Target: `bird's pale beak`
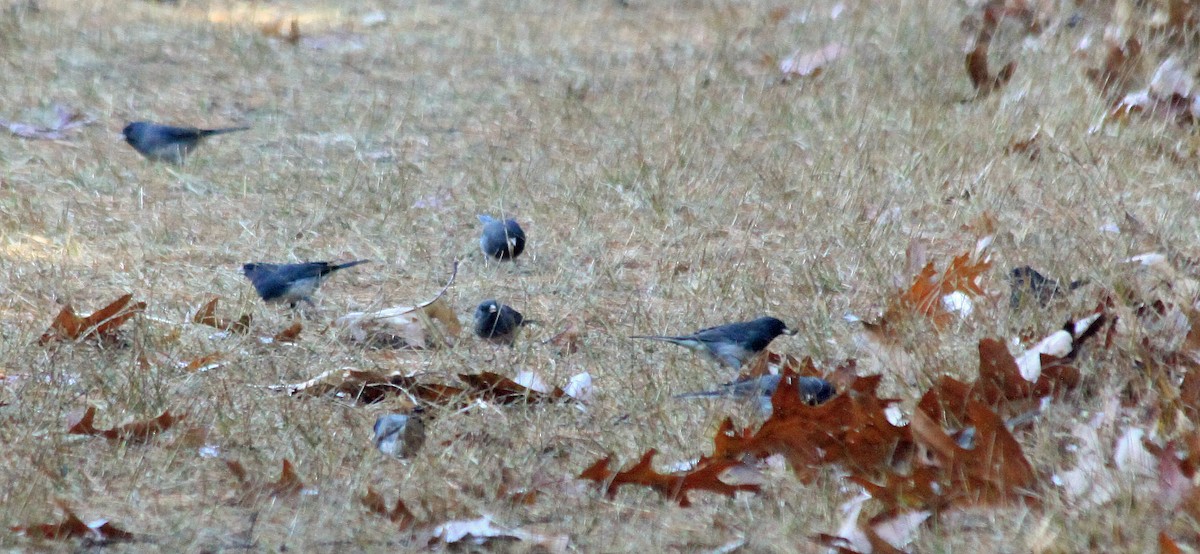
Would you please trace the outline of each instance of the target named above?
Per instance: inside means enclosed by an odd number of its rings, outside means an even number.
[[[793,329],[785,327],[782,334],[790,336],[794,335],[798,332],[797,331]]]

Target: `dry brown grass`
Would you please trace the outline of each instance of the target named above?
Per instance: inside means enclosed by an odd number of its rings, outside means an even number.
[[[1049,332],[1111,291],[1133,291],[1190,304],[1121,259],[1164,246],[1099,229],[1134,212],[1171,248],[1193,252],[1198,227],[1194,136],[1170,124],[1146,119],[1114,133],[1087,134],[1106,107],[1071,52],[1081,37],[1102,30],[1105,10],[1095,7],[1077,28],[1059,27],[1022,50],[1017,36],[997,36],[996,54],[1020,60],[1014,79],[1001,92],[974,102],[963,67],[961,20],[972,8],[945,2],[848,3],[846,13],[830,21],[831,0],[819,0],[773,22],[774,2],[538,2],[524,1],[243,3],[37,0],[38,12],[9,0],[0,18],[0,118],[21,119],[56,102],[81,107],[99,121],[68,143],[0,138],[0,371],[15,378],[0,390],[0,523],[15,525],[56,519],[52,499],[64,499],[87,518],[104,517],[144,537],[131,549],[390,550],[415,548],[386,521],[367,513],[357,500],[369,485],[431,520],[491,514],[500,522],[567,534],[579,551],[695,551],[744,540],[746,551],[816,551],[806,537],[838,528],[837,505],[854,494],[835,472],[807,486],[782,473],[759,495],[694,495],[697,506],[684,510],[648,491],[624,489],[612,502],[595,493],[551,492],[531,506],[512,506],[494,495],[501,468],[513,468],[521,481],[568,479],[609,451],[628,461],[654,446],[660,464],[704,454],[717,423],[729,414],[744,425],[758,418],[752,407],[733,401],[679,403],[670,397],[729,377],[680,349],[628,340],[629,334],[686,330],[771,313],[802,331],[775,349],[828,361],[861,356],[864,372],[884,371],[886,392],[911,403],[938,374],[972,375],[978,338]],[[1157,529],[1194,533],[1195,524],[1156,509],[1147,480],[1128,477],[1114,502],[1080,506],[1049,484],[1049,475],[1073,466],[1070,429],[1118,395],[1149,387],[1132,362],[1142,329],[1132,325],[1114,348],[1083,357],[1084,391],[1051,408],[1035,430],[1018,437],[1044,481],[1042,509],[989,510],[924,527],[913,551],[1146,551]],[[585,411],[564,405],[437,412],[426,448],[409,464],[386,459],[369,446],[371,422],[395,404],[360,407],[274,395],[256,386],[299,381],[337,366],[451,374],[532,369],[556,385],[582,370],[595,377],[599,396]],[[875,315],[905,279],[905,247],[919,237],[939,263],[974,245],[970,225],[986,211],[998,221],[994,269],[984,285],[995,294],[972,319],[939,336],[913,330],[901,338],[911,364],[903,369],[859,351],[843,314]],[[437,290],[457,257],[466,257],[449,299],[465,321],[479,301],[495,296],[540,321],[511,352],[465,337],[454,350],[394,353],[364,350],[319,333],[321,324],[344,312],[418,302]],[[376,262],[338,274],[318,293],[319,313],[294,347],[261,346],[252,338],[210,339],[211,329],[185,324],[188,312],[216,294],[230,314],[251,311],[264,334],[286,327],[289,314],[259,303],[238,270],[242,262],[362,258]],[[103,427],[177,410],[253,474],[275,478],[285,457],[319,494],[244,507],[227,504],[230,472],[172,432],[141,446],[66,435],[67,416],[97,405]],[[35,341],[64,302],[88,312],[129,291],[149,305],[148,314],[126,327],[131,348],[41,347]],[[252,131],[213,139],[181,170],[147,163],[118,139],[120,127],[134,118],[202,125],[251,124]],[[1049,309],[1008,310],[1004,273],[1027,263],[1053,276],[1091,280],[1087,288]],[[531,238],[518,265],[486,265],[478,255],[476,212],[516,214]],[[849,51],[817,78],[781,84],[776,68],[759,60],[843,40]],[[323,51],[264,37],[256,22],[294,14],[306,38],[348,31]],[[139,352],[158,352],[182,361],[221,351],[234,361],[204,374],[137,366]],[[563,358],[539,342],[563,329],[571,317],[586,324],[582,351]],[[1043,149],[1037,161],[1004,150],[1040,127]],[[1129,406],[1117,421],[1155,427],[1153,410]],[[387,23],[365,28],[362,17],[383,10]],[[5,533],[0,545],[25,548],[29,541]]]

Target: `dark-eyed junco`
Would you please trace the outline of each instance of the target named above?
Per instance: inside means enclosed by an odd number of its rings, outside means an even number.
[[[419,411],[414,411],[409,414],[387,414],[379,417],[376,421],[373,428],[373,442],[376,448],[387,455],[399,458],[409,458],[416,454],[422,446],[425,440],[425,425]]]
[[[519,256],[524,250],[526,239],[524,231],[514,219],[508,219],[503,221],[495,219],[487,215],[478,215],[479,220],[484,224],[480,241],[480,247],[484,254],[499,260],[512,260]]]
[[[1026,294],[1030,294],[1037,298],[1040,305],[1045,307],[1053,300],[1065,294],[1063,288],[1058,281],[1048,278],[1029,266],[1022,266],[1013,269],[1009,275],[1009,283],[1011,287],[1010,307],[1015,308],[1020,306]],[[1074,281],[1069,284],[1068,290],[1074,290],[1084,285],[1085,281]]]
[[[691,335],[679,336],[631,336],[630,338],[646,339],[670,342],[705,354],[722,365],[735,369],[740,369],[742,364],[761,352],[779,335],[791,335],[795,333],[780,320],[773,317],[765,316],[751,321],[728,324],[700,330]]]
[[[474,317],[474,330],[477,336],[494,343],[511,345],[515,340],[518,328],[527,323],[522,314],[509,306],[499,303],[495,300],[487,300],[478,305]]]
[[[765,397],[769,399],[775,392],[781,380],[781,375],[764,375],[757,377],[747,378],[723,385],[716,390],[687,393],[674,396],[679,399],[728,396],[743,397]],[[807,376],[797,377],[798,394],[805,403],[815,406],[824,403],[837,394],[837,390],[832,383],[822,378]]]
[[[341,264],[334,264],[330,262],[312,262],[291,264],[249,263],[243,265],[243,274],[251,281],[260,297],[267,302],[287,302],[294,309],[300,300],[314,305],[310,297],[328,275],[336,271],[368,262],[370,260],[359,260]]]
[[[164,161],[175,164],[181,164],[202,139],[215,135],[249,129],[249,127],[240,127],[217,129],[203,129],[160,125],[148,122],[133,122],[124,127],[122,133],[126,141],[136,150],[149,160]]]

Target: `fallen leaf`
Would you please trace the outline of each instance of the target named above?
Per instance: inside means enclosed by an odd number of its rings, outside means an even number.
[[[656,453],[656,449],[649,449],[639,461],[627,470],[615,472],[609,469],[613,456],[604,457],[580,473],[579,478],[594,481],[609,498],[614,498],[620,485],[633,484],[652,488],[668,499],[679,503],[682,508],[692,505],[687,493],[695,490],[705,490],[731,497],[738,491],[760,492],[761,487],[754,484],[727,484],[719,479],[722,473],[741,462],[730,459],[721,460],[711,459],[703,459],[693,468],[686,471],[664,474],[654,471],[650,463]]]
[[[1179,547],[1177,543],[1164,531],[1159,531],[1158,538],[1159,554],[1184,554],[1183,549]]]
[[[282,343],[294,343],[297,341],[303,326],[301,322],[297,321],[292,325],[276,334],[273,338],[273,342]]]
[[[443,297],[456,278],[458,264],[456,260],[449,281],[432,300],[413,306],[400,306],[372,312],[354,312],[339,317],[333,324],[343,329],[352,341],[378,347],[425,349],[451,345],[461,332],[461,325],[452,309]]]
[[[1033,132],[1028,138],[1021,140],[1015,140],[1006,147],[1005,152],[1007,155],[1021,154],[1025,155],[1030,161],[1035,161],[1040,157],[1041,149],[1041,132],[1039,128]]]
[[[266,388],[275,391],[284,391],[291,395],[321,396],[330,395],[369,404],[377,402],[391,395],[400,393],[403,389],[415,387],[415,381],[398,373],[386,374],[368,370],[338,369],[326,371],[309,380],[299,383],[283,385],[271,385]]]
[[[947,307],[960,304],[961,300],[948,303],[945,297],[957,293],[953,298],[959,299],[985,296],[985,292],[979,282],[983,274],[991,267],[990,254],[986,253],[986,236],[974,254],[970,252],[954,257],[944,271],[939,274],[932,262],[928,262],[915,278],[910,286],[891,299],[888,307],[878,322],[874,323],[863,322],[866,331],[877,340],[890,341],[895,339],[893,328],[894,323],[911,314],[918,314],[927,318],[937,327],[944,327],[954,320],[953,314]]]
[[[1141,60],[1141,43],[1136,39],[1132,37],[1121,43],[1108,43],[1108,50],[1104,63],[1100,68],[1093,68],[1086,70],[1085,75],[1100,89],[1102,93],[1110,98],[1120,98],[1130,89],[1134,75],[1138,70]]]
[[[401,498],[398,497],[395,505],[392,509],[388,509],[382,496],[372,488],[368,487],[366,495],[362,497],[361,501],[371,512],[386,518],[393,523],[397,523],[400,530],[406,530],[412,528],[416,522],[416,518],[413,513],[409,510]]]
[[[467,384],[467,390],[472,396],[501,404],[512,404],[517,403],[528,404],[557,401],[564,397],[565,393],[559,388],[544,393],[522,385],[501,375],[490,372],[482,372],[478,374],[459,374],[458,378]]]
[[[122,440],[130,442],[145,442],[162,432],[168,430],[175,424],[186,417],[185,415],[173,416],[169,411],[165,411],[157,417],[151,419],[130,423],[120,427],[103,430],[94,427],[95,407],[89,406],[80,420],[69,426],[68,434],[91,435],[99,435],[111,440]]]
[[[77,341],[93,338],[106,342],[114,342],[116,338],[116,330],[133,316],[145,310],[146,305],[143,301],[131,305],[132,294],[127,294],[99,310],[86,317],[79,317],[69,304],[64,306],[49,328],[39,339],[39,344],[46,344],[52,341]]]
[[[247,505],[269,498],[291,498],[299,496],[308,491],[289,460],[284,459],[279,479],[274,482],[258,482],[250,479],[244,467],[237,460],[223,460],[226,466],[239,482],[240,490],[235,499],[236,504]]]
[[[529,404],[560,401],[568,395],[559,387],[544,393],[527,387],[496,373],[484,372],[477,374],[458,374],[458,379],[465,385],[459,386],[425,382],[397,373],[386,374],[368,370],[340,369],[327,371],[307,381],[299,383],[267,386],[269,390],[286,392],[290,395],[321,396],[330,395],[363,403],[375,403],[391,395],[402,394],[407,395],[414,400],[434,405],[450,405],[461,406],[479,400],[502,404]]]
[[[223,361],[225,357],[224,353],[217,352],[194,359],[183,367],[186,372],[203,372],[218,368],[224,365]]]
[[[1011,61],[1006,64],[993,76],[989,71],[988,52],[993,36],[1003,14],[1003,2],[992,1],[984,5],[983,12],[983,22],[974,40],[974,44],[967,54],[965,60],[966,70],[973,86],[980,97],[985,96],[1005,85],[1011,79],[1016,67],[1016,61]]]
[[[61,540],[71,538],[79,538],[99,545],[103,545],[116,542],[125,542],[135,540],[135,535],[118,527],[107,520],[101,519],[89,523],[85,523],[77,517],[73,511],[64,504],[60,503],[59,507],[64,513],[64,520],[58,523],[49,523],[14,526],[10,528],[14,533],[45,540]]]
[[[224,331],[240,334],[245,334],[249,332],[251,318],[251,314],[243,314],[237,321],[216,317],[215,312],[219,298],[214,298],[198,309],[192,318],[192,322],[209,326]]]

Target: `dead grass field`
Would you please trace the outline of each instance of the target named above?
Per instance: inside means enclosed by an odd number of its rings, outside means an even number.
[[[1110,296],[1191,307],[1198,291],[1124,259],[1149,251],[1195,257],[1199,227],[1195,130],[1150,117],[1089,134],[1109,106],[1082,71],[1100,64],[1107,5],[1064,3],[1050,12],[1058,23],[1032,38],[1000,33],[992,57],[1019,61],[1013,80],[999,92],[977,100],[963,68],[963,18],[979,10],[963,2],[728,2],[336,1],[266,2],[6,1],[0,20],[0,118],[25,121],[61,102],[97,119],[68,141],[38,141],[0,135],[0,405],[0,520],[6,527],[59,520],[58,498],[86,519],[106,518],[140,537],[114,550],[404,551],[422,547],[359,503],[368,485],[432,522],[490,514],[500,524],[567,536],[577,552],[687,552],[740,544],[743,552],[822,551],[808,536],[838,530],[838,506],[859,492],[834,468],[812,485],[775,471],[760,493],[725,497],[699,492],[686,510],[646,489],[625,486],[612,501],[592,489],[553,485],[531,506],[498,498],[495,487],[506,467],[519,485],[565,482],[608,452],[626,464],[655,447],[659,466],[707,453],[715,426],[728,415],[744,426],[761,420],[752,405],[732,400],[681,402],[670,396],[727,381],[730,376],[680,348],[630,340],[628,334],[683,331],[772,313],[801,332],[774,342],[776,352],[813,356],[823,368],[858,357],[861,373],[883,372],[885,394],[903,399],[905,412],[939,374],[972,377],[978,339],[1048,334]],[[1198,527],[1188,516],[1157,508],[1155,478],[1117,473],[1114,499],[1095,506],[1063,494],[1050,477],[1076,466],[1074,426],[1115,408],[1099,435],[1108,445],[1133,425],[1161,444],[1192,429],[1190,420],[1167,424],[1155,379],[1138,366],[1142,339],[1170,342],[1180,331],[1139,322],[1135,300],[1117,300],[1116,313],[1126,322],[1112,348],[1087,350],[1079,362],[1084,384],[1017,437],[1041,479],[1041,508],[997,508],[950,515],[918,531],[911,552],[1149,552],[1160,529],[1194,545]],[[410,463],[385,458],[370,446],[371,424],[401,401],[364,406],[272,393],[262,385],[295,382],[340,367],[424,373],[447,381],[456,373],[535,371],[553,385],[585,370],[594,377],[598,397],[584,409],[568,405],[434,410],[426,446]],[[510,351],[464,335],[453,349],[415,352],[364,350],[320,330],[343,312],[419,303],[440,289],[455,258],[464,260],[448,298],[465,324],[482,299],[496,297],[538,321]],[[974,315],[939,333],[919,324],[903,327],[894,356],[863,349],[847,312],[874,319],[911,276],[905,249],[918,239],[938,266],[973,247],[985,212],[996,221],[993,265]],[[371,258],[374,262],[333,276],[317,296],[318,309],[295,346],[262,345],[253,337],[286,328],[292,314],[260,303],[238,269],[243,262]],[[128,348],[36,344],[63,303],[88,313],[127,292],[149,308],[124,327]],[[211,139],[183,168],[147,163],[118,138],[124,123],[139,119],[205,126],[252,125],[252,131]],[[220,460],[201,457],[181,429],[206,428],[209,445],[262,479],[275,479],[286,457],[316,494],[238,505],[228,501],[235,480]],[[68,416],[92,405],[103,428],[171,412],[187,414],[186,425],[140,445],[66,434]],[[1056,278],[1087,280],[1089,284],[1052,306],[1009,309],[1006,272],[1026,263]],[[475,213],[513,214],[530,235],[526,255],[514,266],[482,263]],[[210,328],[187,323],[189,312],[215,295],[229,314],[253,313],[255,334],[219,339]],[[777,60],[835,41],[848,50],[818,76],[781,83]],[[143,352],[185,361],[217,351],[228,364],[203,373],[136,363]],[[581,351],[563,357],[544,341],[575,320],[584,329]],[[260,23],[295,16],[303,39],[296,45],[263,34]],[[76,548],[78,541],[38,543],[5,531],[2,548]],[[1005,151],[1040,129],[1038,157]],[[1124,224],[1126,211],[1144,222],[1152,235],[1102,229]],[[1074,53],[1086,35],[1098,46]]]

